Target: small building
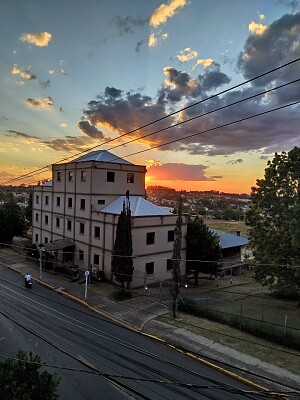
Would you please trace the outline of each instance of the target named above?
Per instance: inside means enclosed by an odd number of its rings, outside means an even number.
[[[91,152],[68,163],[56,164],[52,165],[52,181],[34,187],[33,204],[33,222],[32,237],[33,243],[38,245],[42,244],[53,256],[52,262],[60,263],[60,268],[64,265],[83,271],[89,270],[95,276],[101,275],[110,280],[112,279],[111,262],[118,218],[122,210],[126,192],[129,192],[129,198],[131,213],[134,269],[132,287],[142,286],[145,280],[145,274],[149,284],[172,278],[172,265],[170,261],[173,251],[174,233],[177,217],[166,209],[155,205],[145,199],[145,181],[146,167],[130,163],[105,150]],[[187,217],[183,216],[183,224],[182,259],[185,259],[186,249],[185,239],[187,226]],[[64,246],[58,249],[64,239],[70,245],[67,252]],[[182,275],[185,275],[185,262],[181,262]],[[48,256],[44,255],[45,260],[51,261]],[[56,250],[51,249],[51,245],[55,246]]]

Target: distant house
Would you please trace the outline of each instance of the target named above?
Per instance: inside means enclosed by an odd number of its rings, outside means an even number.
[[[242,256],[248,243],[248,239],[237,234],[237,235],[224,232],[217,230],[211,229],[212,232],[217,236],[222,252],[223,257],[219,261],[220,264],[217,272],[218,276],[224,276],[229,274],[238,276],[241,274],[242,262]]]
[[[172,256],[174,237],[174,232],[177,216],[145,199],[145,181],[146,167],[133,164],[107,151],[102,150],[91,152],[68,163],[52,165],[52,180],[34,188],[33,203],[33,243],[43,246],[46,253],[44,257],[46,267],[66,266],[69,270],[76,269],[82,272],[88,270],[95,276],[103,275],[110,281],[113,277],[111,271],[111,261],[118,219],[126,199],[125,195],[128,190],[132,220],[133,257],[134,269],[132,287],[142,286],[147,278],[148,284],[172,278],[172,264],[170,260]],[[185,259],[187,219],[185,215],[182,230],[182,258]],[[185,263],[181,262],[182,274],[185,275]]]

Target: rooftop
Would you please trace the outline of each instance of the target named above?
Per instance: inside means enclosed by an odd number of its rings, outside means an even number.
[[[170,211],[162,207],[160,207],[150,202],[139,196],[130,196],[129,200],[130,202],[131,215],[136,217],[137,216],[156,216],[171,215]],[[107,206],[100,211],[104,213],[116,214],[120,214],[123,209],[123,204],[126,200],[126,196],[121,196],[112,202]]]
[[[248,243],[248,239],[244,237],[220,231],[214,229],[210,229],[212,232],[219,236],[220,236],[220,245],[222,249],[247,245]]]
[[[73,160],[72,162],[77,162],[94,161],[107,162],[111,162],[121,164],[125,164],[134,165],[130,162],[125,160],[106,150],[96,150],[98,151],[93,151],[79,157]]]

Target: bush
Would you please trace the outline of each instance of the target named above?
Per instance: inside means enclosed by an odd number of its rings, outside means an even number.
[[[122,301],[127,300],[132,298],[132,292],[128,290],[122,291],[124,290],[116,290],[118,291],[114,292],[112,296],[114,300],[118,301]]]

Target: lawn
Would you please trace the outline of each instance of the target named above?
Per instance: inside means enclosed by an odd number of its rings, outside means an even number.
[[[233,234],[236,234],[237,231],[239,231],[241,236],[247,237],[247,232],[248,228],[244,222],[242,221],[229,221],[219,220],[207,219],[203,218],[205,223],[209,228],[214,229]]]

